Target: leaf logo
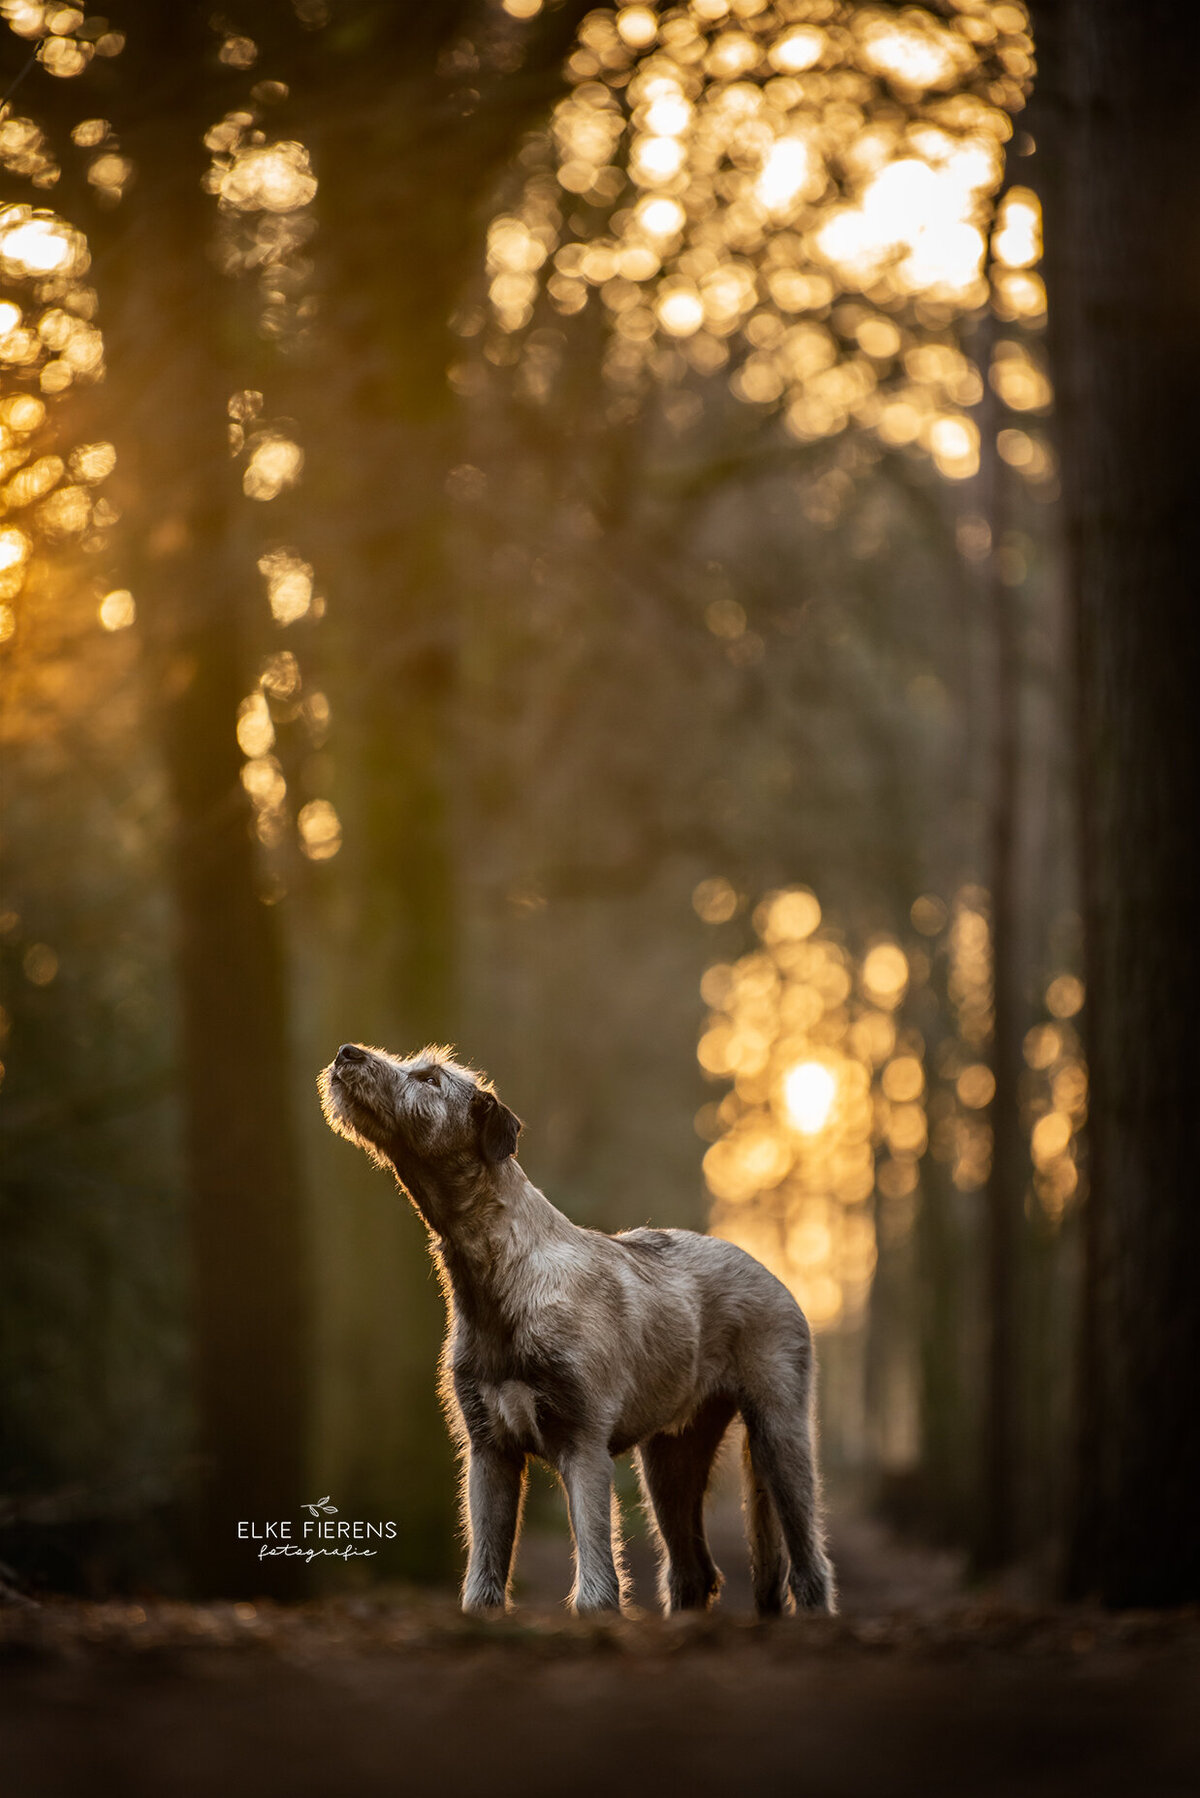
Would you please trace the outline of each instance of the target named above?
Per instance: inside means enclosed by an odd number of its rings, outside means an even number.
[[[314,1519],[319,1519],[320,1514],[331,1515],[337,1515],[337,1507],[329,1502],[328,1494],[320,1500],[303,1504],[302,1508],[308,1510]]]

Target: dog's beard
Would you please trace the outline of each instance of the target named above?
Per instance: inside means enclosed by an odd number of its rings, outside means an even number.
[[[446,1125],[444,1100],[423,1084],[400,1077],[385,1082],[373,1065],[348,1075],[331,1062],[317,1077],[324,1117],[332,1130],[363,1148],[377,1161],[385,1162],[398,1146],[426,1158],[434,1154]]]
[[[332,1131],[364,1149],[378,1163],[387,1159],[383,1143],[385,1135],[381,1122],[372,1108],[342,1080],[334,1065],[330,1065],[321,1070],[318,1079],[318,1088],[324,1117]]]

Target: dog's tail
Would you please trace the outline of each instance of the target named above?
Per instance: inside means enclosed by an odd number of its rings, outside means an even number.
[[[759,1615],[777,1615],[782,1612],[789,1564],[781,1528],[774,1502],[752,1461],[748,1436],[743,1442],[743,1473],[746,1531],[750,1549],[752,1583],[756,1609]]]

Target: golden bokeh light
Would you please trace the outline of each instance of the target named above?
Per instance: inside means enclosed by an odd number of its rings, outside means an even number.
[[[89,284],[91,253],[84,231],[46,206],[0,204],[0,364],[19,384],[0,404],[0,641],[17,640],[17,654],[34,645],[39,595],[56,556],[78,552],[93,559],[105,550],[121,509],[102,492],[116,466],[116,449],[110,441],[62,441],[59,403],[78,387],[105,379],[105,343],[97,320],[97,292]],[[311,208],[319,187],[306,145],[276,138],[265,127],[264,108],[287,95],[283,82],[260,82],[203,135],[211,159],[201,183],[214,200],[214,256],[225,273],[250,277],[260,294],[259,331],[266,337],[299,339],[310,322],[318,300],[307,288],[311,265],[303,255],[315,226]],[[275,739],[286,762],[294,741],[285,734],[293,727],[302,740],[301,755],[326,741],[331,711],[324,694],[305,690],[299,663],[292,650],[265,657],[257,689],[243,700],[229,725],[246,760],[240,770],[259,843],[274,856],[298,847],[312,861],[328,860],[341,847],[341,826],[328,800],[314,800],[290,817],[288,784]],[[245,498],[269,503],[297,486],[304,469],[304,452],[287,421],[267,422],[262,393],[246,388],[228,401],[230,454],[239,458]],[[69,79],[93,56],[118,56],[125,45],[122,34],[71,6],[4,0],[4,22],[17,34],[38,42],[39,61],[49,75]],[[104,116],[80,118],[70,132],[79,177],[102,208],[121,202],[137,174],[112,125]],[[322,617],[324,600],[314,591],[314,568],[292,547],[265,547],[256,557],[273,619],[281,628]],[[49,187],[61,179],[49,137],[32,121],[5,110],[0,118],[0,167],[37,187]],[[137,623],[138,604],[110,561],[93,561],[107,576],[76,581],[79,624],[116,637]],[[231,27],[221,27],[216,55],[227,70],[248,71],[258,59],[258,45]],[[304,777],[311,791],[317,763],[309,762]],[[155,540],[176,526],[165,518]]]
[[[30,394],[16,394],[0,405],[0,415],[7,430],[22,435],[29,435],[40,427],[46,416],[46,407],[42,401]]]
[[[724,1098],[701,1114],[697,1127],[711,1140],[702,1165],[713,1202],[711,1229],[762,1259],[796,1293],[816,1328],[829,1329],[861,1318],[875,1264],[875,1224],[869,1205],[876,1188],[876,1157],[883,1152],[888,1172],[880,1191],[906,1203],[916,1183],[914,1170],[925,1141],[923,1049],[916,1034],[898,1028],[892,1011],[865,995],[861,970],[822,920],[820,902],[810,889],[798,887],[770,893],[754,909],[753,920],[760,947],[733,963],[713,964],[700,987],[710,1015],[696,1053],[706,1075],[731,1084]],[[895,1001],[910,974],[906,959],[899,986],[888,987]]]
[[[962,1070],[956,1081],[956,1093],[961,1103],[970,1110],[980,1110],[989,1105],[995,1093],[996,1081],[991,1069],[982,1063],[972,1063]]]
[[[229,35],[223,41],[218,52],[218,60],[226,66],[241,70],[250,69],[258,59],[258,48],[253,39],[240,35]]]
[[[857,1328],[869,1297],[878,1238],[896,1246],[910,1233],[919,1212],[926,1156],[960,1195],[979,1194],[988,1182],[992,1157],[992,968],[988,894],[966,885],[948,903],[932,893],[912,903],[931,954],[883,938],[856,960],[824,919],[815,894],[799,886],[767,895],[751,913],[758,946],[735,961],[713,962],[700,984],[708,1015],[696,1052],[705,1077],[725,1084],[724,1096],[701,1109],[695,1127],[707,1143],[702,1166],[712,1202],[710,1229],[753,1253],[790,1286],[818,1329]],[[1069,1023],[1036,1025],[1026,1038],[1021,1110],[1028,1150],[1025,1176],[1042,1217],[1055,1227],[1082,1192],[1079,1143],[1087,1108],[1087,1077],[1077,1039]],[[946,983],[939,1048],[933,1057],[905,1015],[910,991],[925,1008],[935,989],[926,986],[934,952],[945,961]],[[1082,986],[1073,975],[1058,975],[1048,990],[1081,999]]]
[[[941,26],[923,9],[911,7],[886,11],[862,8],[855,21],[863,48],[863,59],[868,67],[886,76],[896,87],[918,93],[950,85],[971,63],[974,55],[967,38]]]
[[[7,110],[0,119],[0,166],[11,174],[28,180],[33,187],[43,190],[55,186],[60,178],[61,172],[49,140],[33,120]]]
[[[274,745],[275,733],[266,698],[262,692],[256,692],[247,696],[239,705],[236,729],[237,741],[244,754],[251,759],[261,758]]]
[[[1052,1111],[1039,1119],[1033,1129],[1031,1141],[1033,1157],[1036,1165],[1041,1168],[1063,1154],[1071,1139],[1072,1131],[1069,1117],[1059,1111]]]
[[[33,278],[66,272],[78,255],[77,233],[73,233],[54,215],[33,213],[28,207],[13,206],[0,213],[0,261],[9,277],[14,279]]]
[[[4,0],[3,15],[5,22],[15,34],[29,40],[45,40],[38,45],[38,55],[52,73],[66,77],[76,74],[86,67],[93,54],[108,57],[120,54],[125,42],[123,34],[111,31],[103,18],[87,16],[81,7],[63,4],[61,0]]]
[[[729,881],[723,877],[713,877],[700,882],[693,891],[692,902],[696,913],[704,922],[712,924],[726,922],[734,916],[738,908],[738,894]]]
[[[949,930],[949,958],[948,993],[955,1012],[959,1036],[969,1048],[980,1049],[990,1040],[993,1025],[991,935],[987,912],[988,896],[978,887],[963,887],[955,898]]]
[[[919,1099],[924,1091],[925,1079],[922,1060],[914,1055],[900,1055],[889,1061],[884,1069],[881,1081],[882,1091],[887,1098],[898,1103],[910,1103]]]
[[[69,464],[72,473],[79,479],[89,484],[97,484],[105,480],[113,471],[117,458],[114,446],[107,442],[80,444],[70,453]]]
[[[85,235],[54,212],[19,204],[0,207],[0,279],[18,291],[0,302],[0,368],[21,384],[0,403],[0,513],[23,513],[22,527],[6,525],[0,557],[0,602],[16,599],[36,565],[37,553],[75,540],[94,551],[104,546],[104,529],[118,517],[117,509],[88,490],[106,481],[116,462],[112,444],[90,443],[56,453],[51,425],[53,403],[76,386],[101,382],[105,373],[103,335],[94,321],[96,294],[83,280],[91,264]],[[10,118],[1,126],[0,161],[44,185],[49,183],[49,163],[13,150],[13,132],[21,123]],[[7,607],[5,637],[16,634],[17,615]],[[34,143],[25,132],[21,142]]]
[[[86,173],[88,182],[97,189],[102,199],[111,204],[121,200],[136,171],[134,165],[130,159],[112,151],[107,151],[91,160]]]
[[[995,348],[989,374],[990,383],[1007,407],[1017,411],[1047,410],[1053,397],[1049,378],[1024,344],[1002,340]]]
[[[48,987],[57,977],[60,965],[58,955],[52,947],[42,942],[36,942],[29,946],[22,959],[22,968],[26,979],[36,987]]]
[[[302,144],[288,141],[267,145],[254,144],[238,149],[223,172],[218,191],[221,202],[237,211],[249,212],[288,213],[308,205],[317,193],[317,180],[311,171],[308,152]]]
[[[38,58],[42,65],[51,75],[63,79],[70,79],[84,71],[95,52],[95,46],[90,42],[63,37],[51,36],[43,41],[38,52]],[[62,9],[70,12],[79,23],[83,24],[83,16],[72,9]],[[50,29],[54,30],[53,18]]]
[[[128,628],[136,622],[136,604],[132,593],[126,589],[114,589],[105,595],[98,608],[98,618],[104,629],[113,632]]]
[[[334,806],[327,800],[319,799],[310,802],[301,808],[297,821],[302,851],[311,860],[320,862],[331,859],[339,852],[342,841],[342,827]]]
[[[309,614],[314,602],[313,569],[295,550],[278,548],[259,556],[257,566],[266,583],[271,614],[278,625],[288,625]]]
[[[1049,985],[1046,992],[1047,1008],[1055,1018],[1064,1019],[1073,1017],[1082,1009],[1085,998],[1085,991],[1082,981],[1072,975],[1059,975]]]
[[[304,452],[297,443],[282,433],[267,430],[251,439],[242,485],[247,497],[262,502],[269,502],[298,483],[304,466]]]
[[[247,760],[242,767],[240,777],[243,786],[254,802],[257,809],[276,811],[282,807],[287,793],[287,784],[280,765],[275,757],[267,755],[256,755]]]
[[[1083,1137],[1088,1105],[1088,1077],[1079,1037],[1073,1025],[1061,1017],[1057,1022],[1036,1025],[1027,1033],[1023,1052],[1034,1082],[1026,1101],[1031,1130],[1030,1149],[1033,1165],[1033,1189],[1042,1214],[1053,1227],[1060,1223],[1070,1207],[1080,1202],[1085,1190]],[[1076,976],[1063,973],[1049,983],[1047,1009],[1051,992],[1066,996],[1079,1010],[1083,1002],[1083,985]]]
[[[956,480],[969,478],[977,473],[979,465],[979,432],[973,421],[965,417],[949,415],[935,418],[928,427],[928,444],[939,472],[948,478]]]
[[[658,28],[656,16],[652,8],[645,6],[631,6],[621,9],[616,16],[616,29],[625,43],[636,49],[643,49],[654,41]]]
[[[542,309],[573,317],[598,298],[613,332],[604,372],[616,387],[724,374],[739,400],[779,410],[790,437],[809,445],[857,425],[893,448],[927,454],[945,479],[965,481],[980,468],[979,432],[967,412],[983,395],[981,374],[953,343],[957,323],[989,302],[1011,321],[1037,320],[1041,286],[1031,268],[1041,248],[1029,189],[1016,190],[997,207],[1005,145],[1034,69],[1025,8],[982,1],[942,17],[922,7],[882,8],[829,0],[816,10],[784,0],[691,0],[691,4],[591,12],[582,21],[568,67],[572,88],[522,157],[530,172],[521,195],[495,223],[488,259],[491,319],[503,335],[525,333]],[[1044,403],[1036,374],[1007,369],[996,377],[1031,410]]]
[[[992,242],[993,253],[1000,264],[1011,270],[1025,270],[1031,268],[1041,259],[1042,249],[1040,204],[1035,194],[1028,188],[1013,186],[1002,198]]]
[[[811,147],[801,136],[790,136],[777,139],[767,152],[756,185],[756,193],[769,213],[776,215],[786,215],[796,203],[824,183],[824,173]]]
[[[251,104],[226,113],[205,132],[204,142],[212,157],[202,183],[218,202],[217,252],[220,265],[230,277],[253,276],[260,296],[259,330],[267,338],[299,340],[307,333],[318,307],[318,297],[307,289],[312,265],[303,253],[316,228],[311,204],[319,189],[307,146],[296,140],[270,140],[265,129],[264,109],[287,95],[286,83],[261,82],[251,91]],[[250,45],[250,40],[230,39],[226,43]]]
[[[28,537],[18,527],[6,526],[0,529],[0,576],[21,567],[28,558],[30,551],[30,543]]]
[[[768,59],[772,68],[785,75],[797,75],[813,67],[819,62],[827,47],[828,40],[825,33],[815,26],[803,25],[784,31],[768,50]]]
[[[792,888],[768,896],[755,911],[755,923],[764,941],[769,944],[801,941],[812,935],[821,922],[821,907],[816,895],[806,888]]]
[[[8,0],[3,11],[4,20],[15,34],[22,37],[35,38],[42,36],[48,28],[46,18],[50,6],[37,0]]]
[[[64,471],[64,465],[60,457],[47,455],[38,458],[22,467],[4,489],[4,501],[6,508],[11,510],[24,508],[39,500],[51,491]]]
[[[910,909],[910,916],[914,928],[923,935],[932,937],[937,935],[945,928],[949,914],[945,901],[935,894],[922,894],[913,903]]]
[[[1063,1049],[1063,1033],[1051,1025],[1034,1026],[1027,1034],[1024,1043],[1024,1057],[1030,1068],[1040,1071],[1047,1069],[1061,1056]]]
[[[864,992],[877,1004],[887,1009],[895,1008],[903,997],[909,983],[909,964],[903,950],[895,943],[885,942],[877,945],[869,951],[862,966],[861,979]]]
[[[686,337],[695,334],[704,323],[704,306],[698,295],[692,288],[677,287],[660,294],[654,308],[661,327],[673,337]]]
[[[259,678],[261,688],[271,701],[284,707],[298,695],[302,682],[298,658],[290,651],[282,651],[271,654],[265,659]]]
[[[641,229],[653,237],[662,239],[677,235],[684,228],[687,216],[683,206],[676,200],[666,196],[657,196],[642,202],[636,212],[637,222]]]

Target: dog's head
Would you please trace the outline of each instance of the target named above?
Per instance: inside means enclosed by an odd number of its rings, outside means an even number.
[[[332,1129],[363,1147],[377,1160],[393,1162],[400,1170],[414,1163],[431,1175],[495,1167],[515,1154],[521,1123],[480,1076],[454,1062],[446,1049],[428,1047],[407,1060],[373,1048],[346,1042],[318,1079],[324,1113]]]

